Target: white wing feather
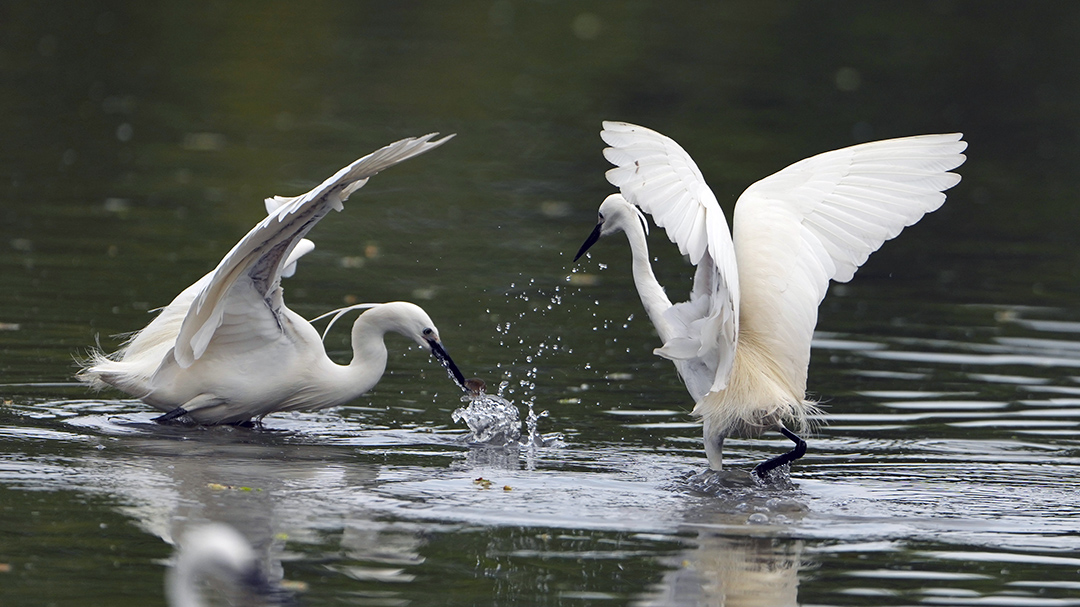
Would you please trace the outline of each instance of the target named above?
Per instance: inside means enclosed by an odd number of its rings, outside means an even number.
[[[740,286],[732,238],[722,210],[694,161],[674,140],[644,127],[621,122],[604,122],[601,138],[612,147],[603,150],[605,157],[617,167],[606,172],[609,182],[618,187],[626,199],[648,213],[698,269],[689,301],[674,305],[664,315],[670,334],[660,336],[666,342],[656,353],[675,361],[691,395],[698,399],[708,392],[725,388],[733,363],[739,328]]]
[[[181,367],[188,367],[203,354],[223,323],[243,323],[245,331],[258,331],[260,324],[269,327],[278,323],[277,315],[281,304],[280,280],[285,271],[293,269],[297,259],[313,247],[304,237],[313,226],[332,209],[340,211],[349,195],[364,185],[370,177],[386,168],[432,149],[446,142],[452,135],[433,142],[434,133],[418,138],[408,138],[386,146],[348,165],[310,192],[298,197],[276,197],[266,200],[269,216],[255,226],[222,260],[202,289],[194,298],[183,320],[174,347],[174,356]],[[251,310],[245,315],[226,314],[230,299],[237,299],[236,309]],[[250,309],[251,300],[262,299],[265,305]],[[261,322],[257,323],[250,314],[262,314]],[[234,287],[245,289],[243,293],[234,292]]]
[[[288,278],[294,275],[297,267],[297,262],[301,257],[314,250],[315,246],[312,240],[301,238],[297,242],[293,249],[287,257],[285,262],[282,266],[281,277]]]
[[[826,293],[830,279],[846,283],[874,250],[925,215],[939,208],[946,198],[943,191],[959,183],[960,177],[948,171],[964,163],[966,144],[959,133],[910,137],[863,144],[814,156],[796,163],[750,186],[738,199],[734,214],[734,244],[738,262],[743,310],[741,328],[759,338],[772,359],[778,362],[787,383],[798,393],[804,393],[812,334],[816,324],[818,307]]]
[[[610,146],[603,154],[617,167],[607,172],[608,181],[619,187],[625,198],[649,214],[698,269],[689,301],[672,306],[664,315],[668,323],[665,345],[656,353],[674,360],[695,400],[727,386],[739,331],[751,331],[781,368],[785,382],[796,393],[805,393],[810,344],[819,306],[831,279],[846,283],[874,250],[944,202],[943,191],[957,184],[960,176],[947,172],[965,162],[960,134],[920,136],[862,144],[808,158],[750,186],[739,199],[734,212],[734,235],[730,234],[721,209],[694,161],[675,141],[650,129],[621,122],[605,122],[601,136]]]

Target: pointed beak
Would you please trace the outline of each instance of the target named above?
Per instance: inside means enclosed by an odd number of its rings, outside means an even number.
[[[291,605],[297,605],[295,598],[292,593],[269,581],[259,568],[253,567],[239,575],[238,584],[253,598],[257,597],[261,603],[286,606]]]
[[[432,353],[435,357],[447,370],[460,387],[467,390],[465,383],[465,378],[442,345],[438,341],[432,340],[427,340]]]
[[[602,223],[597,223],[597,224],[592,232],[580,248],[574,259],[574,263],[592,246],[598,241],[601,235]]]

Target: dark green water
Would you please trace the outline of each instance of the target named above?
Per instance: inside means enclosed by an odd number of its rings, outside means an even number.
[[[1080,41],[1080,7],[1068,2],[787,3],[501,2],[450,3],[0,3],[0,605],[163,605],[162,580],[175,535],[202,520],[230,522],[252,541],[274,575],[303,584],[304,605],[1080,605],[1080,514],[1075,493],[1080,461],[1080,227]],[[604,241],[576,268],[570,259],[594,224],[597,204],[609,193],[598,131],[605,118],[641,123],[675,138],[694,156],[727,213],[745,186],[803,157],[868,139],[960,130],[971,145],[946,206],[890,242],[822,305],[809,382],[830,414],[785,488],[705,487],[688,478],[707,467],[688,398],[669,363],[650,354],[659,344],[634,294],[625,242]],[[91,394],[73,382],[74,358],[98,341],[109,349],[208,269],[264,214],[263,197],[302,193],[352,160],[396,139],[433,131],[458,134],[447,146],[381,174],[311,233],[318,247],[285,286],[290,307],[309,317],[354,301],[412,300],[426,308],[465,374],[509,382],[507,397],[550,412],[540,430],[564,434],[563,446],[531,450],[469,448],[449,414],[461,403],[440,367],[398,338],[384,381],[352,405],[314,414],[270,416],[267,430],[156,428],[149,408],[114,393]],[[673,298],[687,290],[692,273],[658,229],[651,238],[659,278]],[[726,458],[737,472],[783,449],[783,440],[732,441]],[[344,329],[329,340],[334,357],[348,356]]]

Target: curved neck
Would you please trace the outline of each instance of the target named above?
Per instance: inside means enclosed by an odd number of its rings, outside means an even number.
[[[657,280],[652,270],[645,232],[641,224],[635,220],[625,230],[631,249],[633,262],[632,269],[635,285],[641,299],[644,308],[662,340],[666,342],[670,336],[668,323],[662,314],[673,306],[665,293],[664,289]]]
[[[351,344],[354,355],[347,366],[351,386],[354,390],[358,390],[357,395],[366,392],[375,386],[385,371],[388,355],[384,340],[386,329],[373,322],[371,318],[365,318],[370,312],[361,315],[354,323],[351,335]]]
[[[190,562],[181,562],[176,564],[167,576],[166,589],[170,604],[176,607],[204,607],[205,603],[196,585],[198,581]]]

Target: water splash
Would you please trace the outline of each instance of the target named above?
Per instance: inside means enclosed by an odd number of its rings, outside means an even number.
[[[518,322],[529,316],[535,317],[532,322],[524,323],[523,326],[534,326],[538,323],[555,324],[560,322],[550,316],[558,314],[563,303],[563,286],[555,284],[549,288],[538,286],[535,278],[528,278],[524,284],[510,283],[506,296],[511,300],[517,300],[525,306],[516,313],[516,321],[498,320],[495,329],[499,336],[497,345],[517,349],[517,355],[511,365],[496,365],[503,372],[504,378],[513,381],[505,393],[519,397],[522,404],[534,404],[540,371],[538,364],[547,357],[573,353],[572,349],[563,344],[563,337],[556,332],[536,343],[527,341],[524,336],[516,336]],[[500,388],[500,396],[504,390]]]
[[[468,393],[462,397],[462,401],[469,404],[454,411],[451,416],[455,422],[463,422],[471,429],[466,441],[472,444],[537,447],[557,446],[561,443],[562,437],[561,433],[540,434],[538,427],[540,418],[548,417],[548,411],[534,412],[532,400],[527,403],[528,413],[525,421],[526,435],[522,438],[520,411],[516,405],[502,396],[510,382],[501,381],[497,395],[486,394],[486,386],[483,381],[476,378],[471,378],[464,381]]]
[[[451,416],[453,421],[458,422],[464,421],[471,431],[466,440],[472,444],[496,444],[507,445],[517,443],[521,435],[520,413],[516,405],[499,395],[486,394],[484,381],[472,378],[465,381],[467,392],[461,400],[469,404],[454,411]]]
[[[527,437],[527,441],[525,444],[532,446],[545,446],[545,436],[538,433],[538,420],[543,417],[548,417],[548,411],[545,410],[538,414],[534,411],[532,402],[528,402],[528,414],[526,419]]]
[[[495,333],[498,346],[514,351],[513,360],[509,364],[501,362],[494,365],[503,377],[496,395],[468,389],[462,400],[468,404],[451,413],[453,421],[466,423],[471,431],[466,441],[472,444],[536,447],[561,446],[563,436],[558,432],[543,434],[539,431],[539,419],[548,416],[547,410],[537,413],[534,409],[538,395],[538,388],[542,381],[541,366],[549,357],[572,354],[573,350],[563,343],[563,337],[556,331],[535,343],[519,333],[519,326],[534,326],[538,323],[559,326],[559,321],[550,317],[560,314],[564,301],[564,286],[556,284],[546,288],[538,285],[536,279],[523,277],[521,282],[511,282],[506,293],[509,303],[523,304],[510,320],[486,310],[495,322]],[[514,401],[528,408],[524,432],[521,427],[521,413]],[[534,317],[533,322],[521,323],[528,316]]]

